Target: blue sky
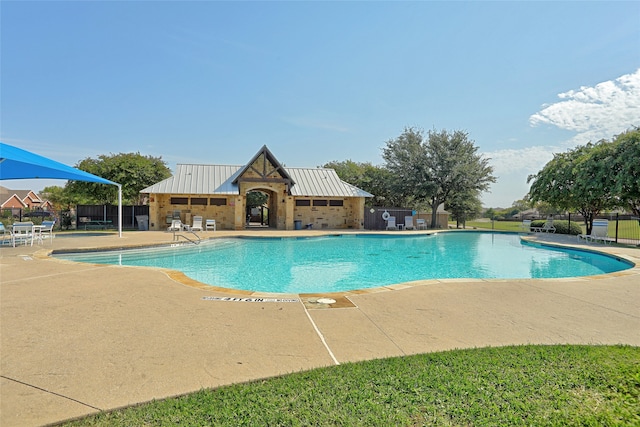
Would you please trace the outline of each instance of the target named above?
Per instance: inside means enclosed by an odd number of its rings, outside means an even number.
[[[83,159],[109,153],[132,152],[162,157],[173,170],[177,163],[244,164],[265,144],[286,166],[315,167],[336,159],[382,164],[381,149],[408,126],[429,129],[465,130],[494,167],[498,182],[482,197],[485,207],[506,207],[527,193],[526,176],[539,170],[558,151],[612,136],[640,123],[640,2],[313,2],[119,1],[105,2],[7,1],[0,2],[1,46],[0,137],[2,141],[73,166]],[[64,185],[64,181],[4,181],[6,187],[40,189],[46,185]]]

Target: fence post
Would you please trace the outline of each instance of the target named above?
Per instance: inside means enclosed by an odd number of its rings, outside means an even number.
[[[616,212],[616,217],[615,234],[615,243],[618,243],[618,239],[619,221],[619,214],[620,213]]]

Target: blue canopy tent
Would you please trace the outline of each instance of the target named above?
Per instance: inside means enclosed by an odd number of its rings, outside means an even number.
[[[89,173],[10,145],[0,142],[0,180],[19,179],[60,179],[93,182],[118,186],[118,226],[119,236],[122,237],[122,185]]]

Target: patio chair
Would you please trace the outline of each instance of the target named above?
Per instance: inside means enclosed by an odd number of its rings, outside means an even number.
[[[214,219],[207,219],[205,223],[205,228],[207,231],[211,230],[216,231],[216,220]]]
[[[394,216],[390,216],[387,220],[386,230],[391,230],[389,229],[396,230],[397,230],[396,219],[396,217]]]
[[[12,244],[12,232],[10,229],[6,229],[3,223],[1,221],[0,223],[0,244]]]
[[[530,232],[531,230],[531,226],[532,220],[523,220],[520,226],[520,227],[523,231]]]
[[[26,246],[30,240],[30,245],[33,246],[34,236],[33,228],[34,226],[33,222],[17,222],[13,224],[12,237],[12,243],[15,248],[17,242],[23,242]]]
[[[593,221],[591,233],[589,235],[583,234],[578,234],[578,240],[583,239],[587,242],[591,241],[595,242],[600,241],[605,244],[610,242],[611,244],[612,240],[608,235],[608,220],[604,219],[601,220],[597,219]]]
[[[405,216],[405,222],[404,226],[405,230],[410,230],[408,229],[415,230],[415,227],[413,221],[413,217],[411,216]]]
[[[39,233],[39,239],[44,241],[45,237],[49,239],[51,243],[53,243],[53,239],[55,236],[53,233],[53,228],[55,224],[55,220],[51,221],[43,221],[40,228]]]
[[[171,224],[168,228],[167,230],[170,231],[182,231],[183,227],[182,221],[178,219],[174,219]]]
[[[194,216],[193,219],[193,223],[191,227],[191,231],[203,231],[203,217],[201,216]]]
[[[425,219],[418,218],[417,220],[416,218],[416,229],[420,230],[421,229],[426,230],[427,228],[426,222]]]

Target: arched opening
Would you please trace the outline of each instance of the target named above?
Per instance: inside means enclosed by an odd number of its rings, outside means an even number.
[[[271,226],[271,224],[278,224],[275,220],[276,210],[271,207],[273,198],[270,191],[258,190],[251,190],[246,192],[246,210],[245,214],[246,218],[246,228],[267,228]]]

